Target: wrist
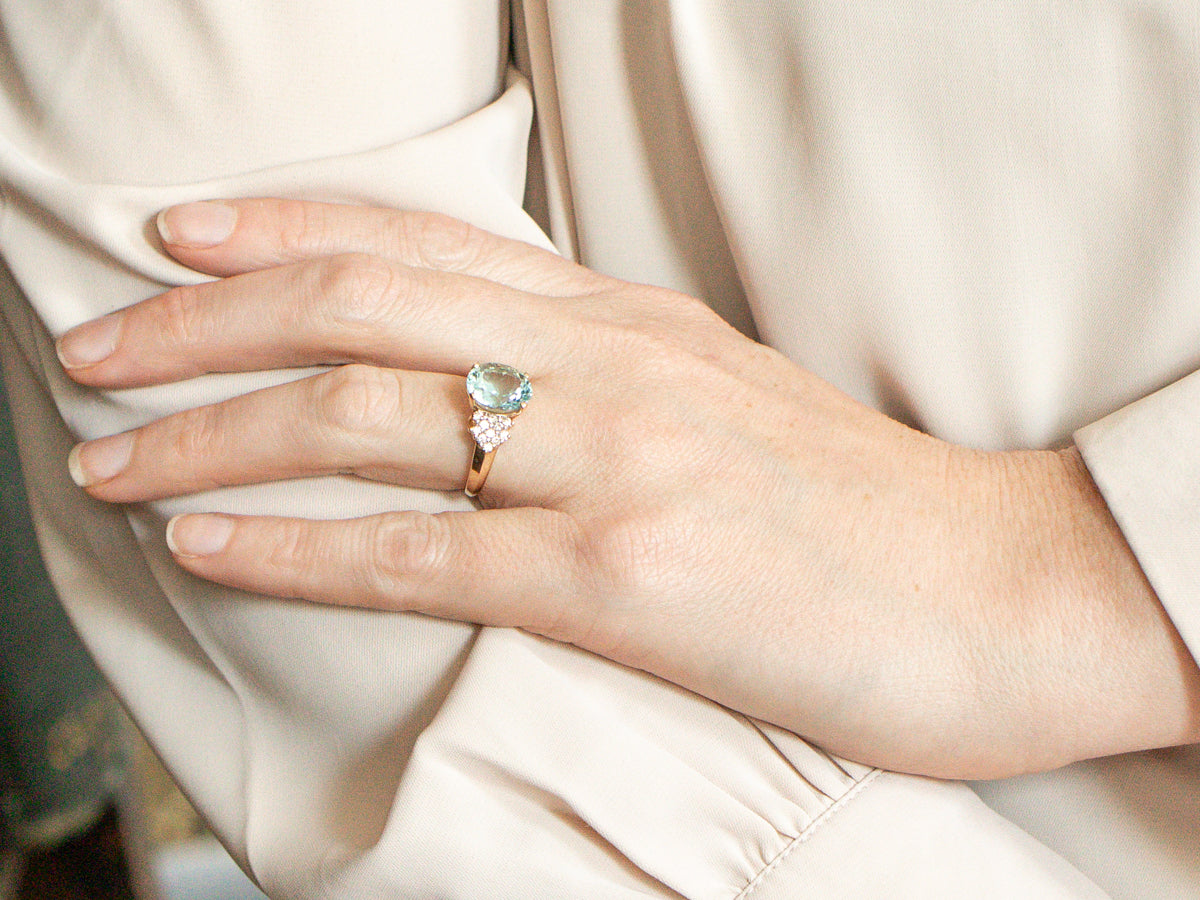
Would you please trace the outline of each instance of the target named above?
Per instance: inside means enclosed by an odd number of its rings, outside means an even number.
[[[991,560],[999,576],[989,599],[1009,630],[1006,645],[1017,649],[998,677],[1010,680],[1011,700],[1028,711],[1025,733],[1031,738],[1029,768],[1045,768],[1086,758],[1195,741],[1200,720],[1200,672],[1169,619],[1076,450],[1072,447],[1053,452],[994,453],[992,463],[998,467],[997,540]]]

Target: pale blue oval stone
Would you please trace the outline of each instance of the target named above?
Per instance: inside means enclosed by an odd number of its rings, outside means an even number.
[[[531,396],[531,385],[527,376],[513,367],[498,363],[476,364],[467,375],[467,391],[475,406],[486,411],[511,415],[520,412],[527,404]]]

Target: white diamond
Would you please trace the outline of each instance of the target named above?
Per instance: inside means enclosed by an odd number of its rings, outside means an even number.
[[[491,452],[507,440],[511,426],[511,421],[509,417],[486,412],[478,409],[472,416],[472,424],[470,431],[475,441],[484,452]]]

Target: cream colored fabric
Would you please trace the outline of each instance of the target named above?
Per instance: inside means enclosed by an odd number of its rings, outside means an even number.
[[[164,516],[197,508],[345,517],[394,508],[466,508],[464,499],[333,478],[221,492],[121,511],[94,504],[70,484],[64,462],[70,443],[302,373],[209,377],[183,385],[98,395],[73,387],[62,375],[49,339],[72,325],[196,277],[163,257],[148,225],[158,208],[187,199],[264,193],[437,209],[530,242],[548,242],[523,208],[531,111],[537,106],[536,208],[558,246],[605,272],[685,289],[863,400],[949,439],[984,447],[1054,445],[1080,427],[1086,457],[1185,637],[1200,642],[1189,535],[1195,535],[1192,381],[1116,412],[1198,367],[1200,306],[1195,303],[1200,214],[1194,207],[1197,12],[1184,0],[1106,5],[642,0],[532,0],[513,12],[526,79],[508,68],[508,6],[495,0],[144,0],[136,4],[0,0],[0,175],[4,186],[6,370],[47,559],[80,631],[159,752],[234,853],[272,896],[294,898],[455,897],[1092,897],[1179,897],[1200,894],[1195,848],[1199,782],[1194,752],[1142,754],[976,788],[868,771],[652,678],[520,633],[245,597],[183,576],[164,552]]]

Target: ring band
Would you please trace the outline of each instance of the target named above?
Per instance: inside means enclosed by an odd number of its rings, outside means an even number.
[[[466,377],[467,392],[473,407],[469,432],[476,443],[464,490],[467,496],[474,497],[482,490],[492,466],[497,448],[508,439],[512,421],[527,405],[532,394],[530,381],[526,375],[513,367],[498,363],[487,363],[474,365]]]

